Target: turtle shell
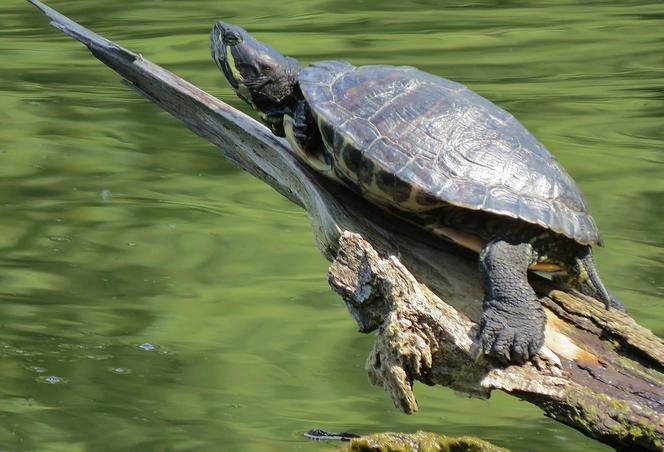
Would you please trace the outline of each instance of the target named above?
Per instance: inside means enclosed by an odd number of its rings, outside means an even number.
[[[300,88],[318,123],[325,146],[334,156],[336,169],[345,181],[369,198],[410,211],[421,211],[445,203],[515,218],[547,228],[583,244],[600,243],[599,233],[577,185],[552,155],[512,115],[460,84],[410,67],[376,66],[356,67],[342,60],[315,63],[300,72]]]

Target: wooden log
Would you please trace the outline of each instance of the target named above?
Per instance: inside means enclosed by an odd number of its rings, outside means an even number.
[[[400,410],[409,414],[418,410],[413,390],[414,381],[444,385],[476,396],[487,396],[496,388],[542,407],[545,414],[619,449],[663,450],[664,444],[664,342],[623,312],[605,310],[601,303],[533,274],[530,281],[541,296],[548,318],[545,346],[534,361],[523,366],[496,367],[475,354],[475,329],[481,308],[482,290],[477,269],[476,256],[383,212],[339,186],[318,176],[292,154],[286,142],[252,119],[155,64],[86,29],[38,1],[28,0],[49,17],[53,26],[85,44],[97,58],[120,74],[127,84],[183,122],[196,133],[221,148],[227,158],[307,211],[320,251],[332,262],[329,273],[330,286],[342,297],[362,333],[378,330],[378,337],[366,365],[372,383],[384,387]]]

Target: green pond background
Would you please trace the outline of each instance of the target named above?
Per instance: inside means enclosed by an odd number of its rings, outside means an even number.
[[[396,412],[385,392],[369,385],[363,367],[374,337],[358,333],[341,300],[330,292],[326,280],[327,263],[317,250],[305,214],[273,191],[223,160],[219,151],[119,82],[119,77],[94,59],[84,47],[55,30],[37,10],[20,0],[1,0],[0,15],[0,450],[192,450],[332,450],[339,444],[306,441],[301,433],[314,427],[359,432],[428,430],[448,434],[477,436],[513,450],[605,451],[610,449],[544,416],[534,406],[497,392],[489,401],[464,398],[447,389],[415,386],[422,411],[410,417]],[[664,336],[664,4],[660,1],[364,1],[61,0],[48,3],[81,23],[160,64],[244,111],[209,57],[208,32],[217,18],[237,23],[303,63],[344,57],[355,64],[408,64],[459,81],[512,112],[556,155],[585,192],[607,245],[595,252],[601,274],[639,322]]]

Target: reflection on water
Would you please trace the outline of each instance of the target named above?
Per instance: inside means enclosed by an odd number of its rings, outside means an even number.
[[[80,46],[46,26],[46,20],[20,1],[2,3],[0,92],[0,286],[3,325],[0,334],[0,449],[97,450],[101,449],[254,450],[327,450],[335,445],[305,442],[301,432],[316,427],[360,432],[432,430],[444,433],[477,435],[514,450],[608,450],[576,432],[543,417],[538,410],[498,393],[489,402],[462,398],[444,389],[417,387],[422,413],[409,417],[396,413],[384,392],[368,385],[362,365],[373,338],[359,335],[340,301],[327,289],[325,260],[317,253],[304,213],[223,160],[217,151],[121,84]],[[608,246],[596,252],[602,274],[640,322],[664,336],[664,225],[664,58],[664,6],[659,2],[547,2],[460,2],[297,1],[286,4],[263,1],[122,1],[89,2],[52,1],[52,5],[97,31],[138,51],[242,109],[209,59],[208,31],[218,18],[241,24],[279,49],[306,62],[343,57],[356,64],[408,64],[460,81],[514,113],[562,162],[584,190]]]

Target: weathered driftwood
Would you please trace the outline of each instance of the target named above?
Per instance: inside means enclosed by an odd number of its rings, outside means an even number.
[[[476,359],[473,347],[474,327],[480,311],[482,292],[474,255],[428,235],[410,225],[380,211],[336,185],[317,176],[292,155],[287,144],[252,119],[155,64],[95,34],[35,0],[29,0],[50,18],[52,25],[85,44],[97,58],[120,74],[126,83],[182,121],[195,132],[221,148],[226,157],[307,211],[321,252],[333,263],[328,274],[332,288],[341,295],[362,332],[378,329],[378,338],[366,366],[372,381],[388,391],[398,409],[410,414],[418,409],[412,389],[414,381],[445,386],[484,397],[497,388],[540,406],[546,414],[603,442],[621,448],[664,449],[664,342],[624,313],[605,310],[598,301],[567,291],[536,275],[531,276],[548,314],[546,345],[534,363],[497,369],[481,358]]]

